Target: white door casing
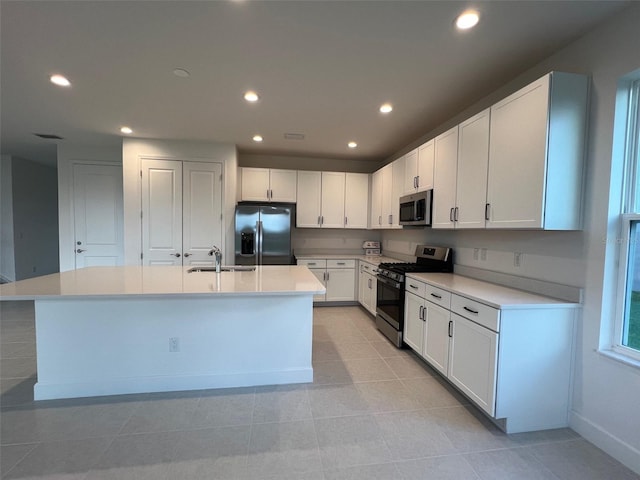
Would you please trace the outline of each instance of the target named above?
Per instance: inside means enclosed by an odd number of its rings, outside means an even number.
[[[123,265],[124,261],[123,228],[123,181],[121,165],[74,164],[73,169],[73,200],[75,268],[81,268],[91,266],[116,266]]]

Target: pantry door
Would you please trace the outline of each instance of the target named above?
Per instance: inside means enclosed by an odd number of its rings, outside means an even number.
[[[183,265],[213,265],[216,259],[208,254],[214,245],[222,249],[222,163],[183,162]]]
[[[123,217],[123,174],[121,165],[106,165],[76,164],[73,169],[74,248],[75,252],[75,268],[80,268],[92,266],[118,266],[124,264]]]
[[[141,165],[142,191],[142,264],[146,266],[151,265],[182,265],[182,161],[166,160],[144,159]]]

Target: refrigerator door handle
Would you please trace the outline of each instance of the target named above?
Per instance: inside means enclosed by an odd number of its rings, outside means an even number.
[[[258,265],[260,264],[260,260],[261,242],[261,222],[259,219],[257,222],[256,220],[255,233],[255,264]]]
[[[262,220],[258,220],[258,236],[259,240],[258,259],[258,265],[262,265],[263,259],[263,224]]]

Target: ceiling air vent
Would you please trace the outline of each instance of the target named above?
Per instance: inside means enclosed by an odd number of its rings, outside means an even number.
[[[284,137],[286,140],[304,140],[305,136],[304,134],[298,133],[286,133],[285,132]]]
[[[52,134],[34,133],[34,135],[44,139],[50,139],[61,140],[64,138],[57,135]]]

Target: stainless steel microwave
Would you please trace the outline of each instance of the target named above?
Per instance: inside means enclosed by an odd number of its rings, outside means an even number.
[[[427,190],[425,191],[401,197],[399,201],[399,224],[413,226],[431,226],[431,221],[433,190]]]

